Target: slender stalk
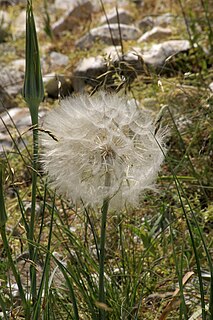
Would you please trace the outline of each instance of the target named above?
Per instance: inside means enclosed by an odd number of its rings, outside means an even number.
[[[31,207],[31,215],[29,227],[29,232],[28,236],[29,244],[29,257],[31,261],[35,262],[31,264],[30,269],[31,291],[31,293],[33,304],[36,300],[36,271],[35,264],[36,262],[37,250],[34,250],[33,240],[34,240],[35,217],[36,215],[36,202],[37,184],[37,180],[38,158],[38,132],[37,128],[38,120],[38,114],[34,114],[34,118],[32,120],[33,126],[34,124],[33,131],[33,160],[32,181],[32,186]]]
[[[104,199],[102,208],[101,213],[102,213],[101,222],[101,232],[100,245],[99,266],[99,301],[101,304],[105,304],[106,302],[105,292],[104,275],[105,253],[106,233],[106,228],[107,216],[109,205],[110,200],[108,197]],[[99,313],[99,319],[101,320],[105,320],[106,318],[106,313],[103,307],[105,306],[101,306]],[[110,186],[110,176],[109,172],[106,172],[105,181],[105,186]]]
[[[36,206],[36,189],[37,179],[38,157],[38,109],[40,104],[43,99],[44,95],[44,90],[40,63],[39,48],[37,38],[36,28],[33,13],[32,0],[27,0],[26,21],[26,64],[25,77],[23,89],[23,96],[29,107],[33,128],[33,142],[32,185],[31,213],[31,218],[29,224],[29,231],[27,231],[27,236],[29,244],[29,256],[32,263],[30,267],[31,294],[33,305],[36,300],[36,270],[35,266],[37,257],[37,249],[34,249],[33,241],[34,239],[35,212]]]

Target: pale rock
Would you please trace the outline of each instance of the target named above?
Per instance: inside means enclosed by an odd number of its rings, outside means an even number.
[[[0,112],[4,110],[5,109],[9,109],[17,106],[17,104],[14,100],[14,96],[15,96],[19,93],[20,93],[23,86],[24,76],[24,70],[25,60],[23,59],[17,59],[10,63],[9,65],[5,66],[0,66],[1,68],[0,79],[1,86],[0,87]]]
[[[147,31],[154,27],[158,26],[163,27],[167,27],[174,24],[174,23],[177,19],[180,20],[183,18],[177,17],[175,16],[170,13],[166,13],[158,16],[147,16],[142,19],[139,23],[139,28],[143,30],[143,31]]]
[[[143,30],[144,32],[152,28],[153,26],[154,28],[154,18],[151,16],[147,16],[143,18],[138,24],[139,28]]]
[[[147,41],[160,40],[164,39],[169,36],[171,36],[172,32],[170,28],[155,27],[148,31],[141,36],[138,40],[138,44],[139,43]]]
[[[110,24],[117,23],[127,24],[131,24],[133,20],[133,18],[129,11],[122,8],[119,8],[118,11],[118,17],[117,14],[115,7],[114,9],[109,12],[106,13],[107,17],[107,21],[105,15],[102,16],[100,22],[102,23],[100,24],[105,24],[109,22]]]
[[[188,50],[191,48],[190,42],[187,40],[170,40],[158,44],[154,44],[149,50],[143,52],[142,57],[145,63],[154,67],[158,67],[162,65],[165,61],[167,59],[171,56],[172,56],[180,52]]]
[[[69,60],[68,56],[65,55],[54,51],[53,50],[50,54],[50,60],[52,65],[62,66],[66,66],[68,64]]]
[[[27,0],[0,0],[0,5],[8,5],[6,6],[13,5],[22,4],[26,5],[27,4]]]
[[[143,62],[140,48],[135,48],[126,53],[122,55],[121,48],[120,46],[111,46],[104,49],[103,56],[91,57],[82,59],[76,67],[73,74],[72,83],[75,91],[83,91],[86,85],[94,87],[104,84],[114,87],[114,76],[118,71],[123,81],[132,82],[139,73],[143,72]]]
[[[27,134],[28,135],[32,133],[28,129],[32,124],[30,115],[29,108],[23,108],[15,107],[1,113],[0,116],[0,152],[9,151],[15,148],[14,141],[16,142],[16,146],[18,146],[19,150],[22,150],[28,142],[26,139]],[[41,121],[46,114],[47,110],[39,108],[39,121]],[[12,140],[7,130],[14,136]],[[25,133],[20,139],[20,134],[17,132]],[[24,144],[23,142],[24,139]]]
[[[72,81],[73,87],[75,91],[83,91],[85,87],[86,84],[91,84],[89,85],[96,86],[99,82],[95,79],[99,76],[107,71],[107,67],[106,62],[102,56],[99,56],[95,57],[91,57],[82,59],[78,64],[75,69],[73,73]]]
[[[135,47],[130,50],[126,53],[122,54],[121,50],[121,46],[111,46],[104,49],[104,53],[107,61],[112,61],[114,66],[119,66],[120,69],[123,69],[122,74],[126,77],[125,72],[126,70],[128,76],[132,77],[137,75],[137,73],[141,73],[143,69],[142,51],[140,47]]]
[[[57,21],[52,25],[52,30],[55,35],[59,35],[61,32],[66,31],[71,31],[77,27],[78,26],[82,25],[82,22],[85,21],[91,20],[91,16],[93,9],[93,7],[90,1],[84,1],[83,3],[79,4],[71,9],[66,13]]]
[[[0,132],[6,132],[6,130],[5,126],[7,126],[9,128],[13,128],[14,126],[18,128],[19,129],[26,129],[26,127],[28,127],[32,125],[31,119],[29,111],[29,108],[23,108],[15,107],[17,108],[12,108],[2,113],[1,114],[1,119],[4,121],[0,122]],[[41,118],[45,115],[46,111],[45,109],[40,108],[39,111],[39,118]],[[11,119],[12,117],[12,121]]]
[[[134,40],[139,38],[141,34],[140,30],[134,26],[123,24],[118,25],[117,23],[113,24],[109,24],[111,25],[106,24],[91,30],[84,36],[77,41],[76,44],[77,47],[83,49],[89,48],[92,46],[93,42],[98,40],[102,41],[107,44],[112,44],[116,45],[120,44],[120,32],[121,32],[122,41],[123,40]],[[111,34],[109,29],[109,28],[111,29]],[[112,37],[111,35],[112,32]],[[119,29],[120,26],[120,30]]]
[[[11,20],[9,15],[6,11],[2,10],[0,10],[0,29],[8,29],[11,23]]]
[[[55,1],[54,5],[56,9],[69,10],[73,9],[76,3],[76,0],[55,0]]]
[[[0,10],[0,42],[6,41],[5,40],[5,39],[9,34],[9,30],[11,22],[10,16],[9,15],[6,11],[2,10]]]
[[[24,59],[19,59],[10,63],[9,65],[1,67],[0,79],[0,83],[1,83],[5,91],[8,95],[14,96],[20,93],[21,89],[23,85],[24,75]]]
[[[213,91],[213,83],[212,81],[209,85],[209,88],[212,93]]]
[[[15,19],[14,20],[12,24],[12,31],[13,35],[15,38],[18,37],[25,35],[26,29],[26,10],[22,10],[19,14],[17,18]],[[35,23],[36,27],[36,31],[39,32],[41,31],[41,26],[42,28],[43,22],[42,17],[38,17],[34,14]]]
[[[169,25],[173,24],[177,17],[176,17],[170,13],[166,13],[161,15],[160,15],[155,18],[154,21],[155,26],[167,27]]]
[[[9,109],[17,106],[17,102],[14,101],[14,98],[9,95],[4,88],[0,85],[0,112],[4,111],[5,109]]]

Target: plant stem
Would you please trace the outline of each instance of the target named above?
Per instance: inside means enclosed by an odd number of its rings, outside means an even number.
[[[108,213],[109,203],[110,199],[108,197],[104,199],[102,208],[101,213],[102,213],[101,222],[101,232],[100,245],[99,266],[99,301],[102,305],[106,303],[105,293],[104,274],[105,254],[106,231],[107,213]],[[101,320],[105,320],[106,318],[106,313],[103,307],[105,306],[101,305],[100,308],[101,306],[99,313],[99,319]],[[106,172],[105,181],[105,186],[110,186],[110,176],[109,172]]]
[[[32,120],[33,126],[34,124],[33,131],[33,161],[32,182],[32,189],[31,210],[31,217],[29,227],[28,242],[29,240],[29,256],[31,261],[33,262],[30,267],[31,292],[33,304],[36,300],[36,270],[35,265],[36,263],[37,249],[35,253],[33,242],[34,238],[35,212],[36,214],[36,198],[37,180],[38,158],[38,131],[37,127],[38,123],[38,114],[37,112]]]

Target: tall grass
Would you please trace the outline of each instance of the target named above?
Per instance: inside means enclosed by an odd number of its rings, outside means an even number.
[[[170,147],[162,175],[158,178],[160,192],[157,196],[150,192],[144,198],[140,209],[130,211],[126,209],[118,212],[108,212],[109,199],[105,199],[102,210],[96,212],[90,208],[80,209],[54,194],[48,187],[44,177],[39,172],[39,146],[38,111],[44,95],[36,30],[34,21],[32,1],[27,1],[26,68],[23,96],[28,105],[32,121],[32,151],[28,144],[25,151],[21,152],[17,144],[15,157],[7,154],[0,162],[0,229],[5,255],[4,260],[8,260],[8,280],[0,290],[0,305],[3,319],[21,318],[30,319],[90,319],[94,320],[111,319],[162,319],[189,319],[200,306],[203,320],[213,319],[213,278],[211,230],[206,231],[207,224],[202,216],[210,211],[210,204],[212,187],[208,183],[212,182],[208,175],[208,160],[202,164],[195,162],[199,146],[198,137],[210,114],[208,109],[205,115],[200,111],[194,116],[196,121],[181,131],[176,120],[177,114],[170,107],[165,109],[162,120],[170,126],[171,137],[168,143]],[[16,214],[24,231],[18,239],[29,253],[29,277],[27,285],[15,255],[17,245],[16,236],[9,234],[7,227],[11,222],[11,216],[14,212],[6,193],[9,185],[15,188]],[[24,192],[14,184],[17,177],[24,169],[30,177],[30,184]],[[208,11],[207,2],[200,1],[206,13],[210,47],[212,45],[212,31]],[[18,287],[19,297],[14,299],[12,289],[8,290],[8,282],[15,282]],[[189,108],[192,115],[196,106],[193,100],[183,106]],[[179,108],[179,114],[185,110],[177,98],[172,103]],[[28,216],[25,206],[25,199],[30,199],[30,216]],[[206,282],[203,276],[203,269],[209,273],[210,281]],[[18,159],[17,173],[12,176],[12,168]],[[193,271],[187,284],[183,277]],[[40,216],[35,212],[38,202],[41,209]],[[183,4],[180,2],[183,13],[186,18]],[[207,101],[207,92],[202,99]],[[195,143],[186,143],[195,138]],[[200,91],[195,100],[200,98]],[[195,290],[194,296],[191,289]]]

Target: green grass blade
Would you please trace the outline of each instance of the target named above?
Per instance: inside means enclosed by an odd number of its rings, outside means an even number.
[[[0,228],[5,226],[5,225],[7,221],[7,216],[5,207],[3,191],[3,177],[5,166],[5,164],[3,160],[0,160]]]
[[[8,241],[5,228],[7,220],[7,216],[6,212],[5,205],[3,190],[3,183],[4,165],[1,160],[0,165],[0,219],[1,217],[0,224],[0,231],[4,248],[9,262],[10,268],[11,268],[17,284],[25,312],[25,318],[29,320],[30,312],[29,305],[28,305],[23,288],[20,276],[17,270],[14,262],[12,256],[10,247]]]

